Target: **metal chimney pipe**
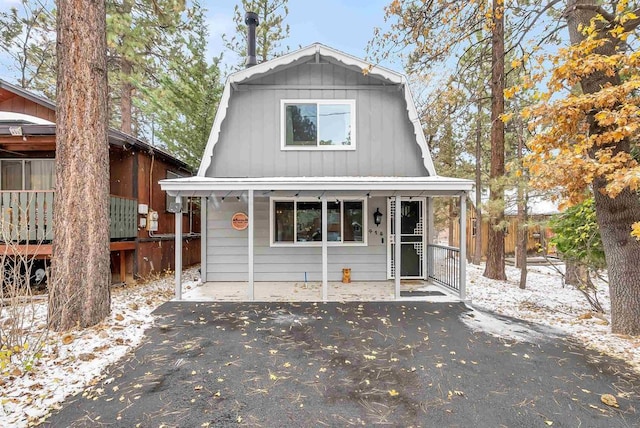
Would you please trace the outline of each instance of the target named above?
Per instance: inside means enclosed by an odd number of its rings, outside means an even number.
[[[253,12],[246,12],[245,17],[245,24],[247,25],[248,33],[247,44],[248,42],[247,51],[247,56],[245,64],[247,68],[257,65],[256,50],[256,28],[259,24],[259,18],[257,14]]]

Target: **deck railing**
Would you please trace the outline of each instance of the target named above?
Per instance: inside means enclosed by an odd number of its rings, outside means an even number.
[[[460,294],[460,250],[457,248],[441,245],[428,244],[427,248],[428,254],[428,278],[432,281],[456,292]]]
[[[54,191],[0,191],[0,242],[49,242],[54,238],[53,227],[53,221]],[[110,239],[135,238],[137,235],[137,200],[115,196],[110,196]]]

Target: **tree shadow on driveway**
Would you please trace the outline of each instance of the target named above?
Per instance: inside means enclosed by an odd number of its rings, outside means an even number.
[[[51,426],[140,426],[145,427],[302,426],[362,426],[379,425],[427,427],[435,426],[584,427],[640,427],[640,416],[636,409],[640,392],[640,380],[624,363],[581,348],[565,337],[557,337],[532,325],[472,310],[462,304],[415,302],[281,303],[207,303],[167,302],[156,311],[156,326],[148,331],[142,345],[127,358],[110,367],[102,380],[71,399],[45,423]],[[482,317],[490,317],[493,323],[523,334],[519,341],[497,337],[468,327]],[[609,407],[601,402],[601,394],[615,395],[620,408]]]

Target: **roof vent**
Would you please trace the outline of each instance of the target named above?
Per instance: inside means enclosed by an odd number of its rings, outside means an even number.
[[[245,23],[247,26],[248,33],[247,42],[247,56],[245,64],[247,68],[252,66],[257,65],[256,50],[256,28],[259,24],[259,20],[257,14],[253,12],[247,12],[245,15]]]

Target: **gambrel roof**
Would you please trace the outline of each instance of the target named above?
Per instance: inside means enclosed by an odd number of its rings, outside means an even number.
[[[417,144],[420,148],[424,166],[430,176],[437,176],[415,104],[409,88],[408,81],[404,75],[379,66],[374,66],[363,60],[318,43],[309,46],[274,59],[237,72],[230,75],[227,79],[210,134],[197,175],[202,178],[211,164],[214,148],[220,137],[220,131],[228,109],[232,93],[237,89],[239,84],[247,83],[254,79],[295,66],[301,62],[315,59],[318,63],[322,59],[341,65],[349,69],[364,73],[373,78],[379,79],[383,84],[394,85],[403,90],[408,118],[412,124]]]

